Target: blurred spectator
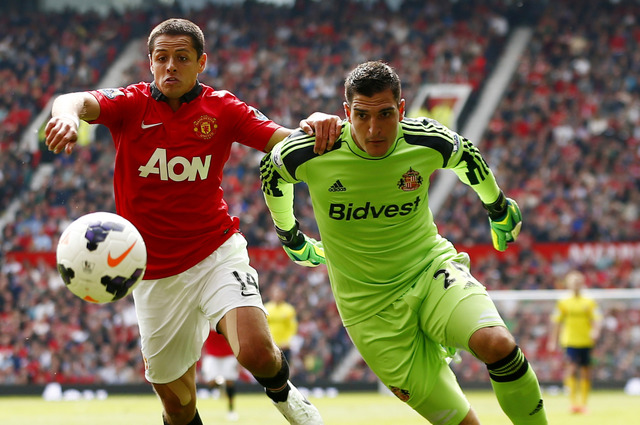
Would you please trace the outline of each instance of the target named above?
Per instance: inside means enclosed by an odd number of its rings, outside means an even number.
[[[209,336],[205,342],[201,359],[201,365],[199,373],[202,380],[209,390],[217,390],[224,389],[227,401],[227,421],[238,421],[238,415],[235,409],[236,383],[239,378],[240,366],[229,344],[223,335],[218,333],[215,329],[211,329]]]

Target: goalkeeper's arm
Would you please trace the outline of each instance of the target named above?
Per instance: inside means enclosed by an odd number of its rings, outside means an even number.
[[[503,251],[507,250],[507,244],[515,241],[521,229],[522,221],[520,209],[514,200],[506,197],[499,187],[492,172],[476,147],[465,139],[457,155],[458,161],[452,169],[464,183],[472,187],[479,196],[488,213],[493,245],[496,250]]]
[[[266,155],[261,164],[261,170],[262,188],[266,204],[274,221],[276,231],[286,253],[292,260],[298,264],[309,267],[314,267],[325,263],[324,251],[322,243],[306,236],[299,229],[298,223],[294,216],[293,205],[294,194],[292,183],[285,182],[273,168],[270,163],[270,154]]]
[[[297,264],[309,267],[315,267],[321,264],[326,264],[322,243],[305,235],[299,228],[297,220],[294,226],[291,230],[285,230],[281,229],[276,226],[276,231],[285,251],[289,257]]]

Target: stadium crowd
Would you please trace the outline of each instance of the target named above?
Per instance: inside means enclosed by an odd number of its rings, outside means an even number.
[[[68,221],[93,210],[115,211],[111,185],[113,148],[105,128],[98,128],[96,141],[67,157],[19,150],[20,131],[56,92],[93,88],[125,43],[176,11],[167,9],[150,14],[129,11],[123,16],[52,14],[35,13],[31,16],[0,17],[7,29],[0,41],[0,74],[13,83],[0,88],[0,212],[12,201],[21,199],[16,217],[2,229],[0,267],[0,382],[11,384],[59,382],[74,383],[127,383],[144,381],[132,300],[97,306],[75,299],[63,286],[55,269],[45,262],[12,261],[6,253],[52,251]],[[520,203],[526,221],[517,255],[489,255],[472,267],[475,276],[490,289],[553,289],[566,271],[576,266],[568,258],[548,258],[527,247],[534,242],[583,241],[639,241],[640,145],[639,56],[638,6],[627,1],[590,3],[562,0],[543,12],[517,72],[479,145],[506,192]],[[520,22],[522,16],[505,6],[508,2],[473,2],[473,9],[455,2],[404,1],[403,11],[389,10],[383,3],[329,2],[298,3],[293,10],[248,2],[247,7],[210,6],[189,17],[204,27],[210,58],[202,82],[233,92],[277,122],[294,127],[301,118],[316,110],[342,115],[342,79],[346,70],[366,58],[381,58],[393,65],[402,77],[408,106],[423,82],[463,82],[472,84],[476,96],[504,44],[509,26]],[[260,275],[261,293],[268,294],[271,285],[283,285],[299,314],[299,336],[292,363],[293,379],[311,383],[326,380],[352,345],[337,316],[324,267],[311,270],[251,255]],[[238,216],[251,248],[279,248],[259,187],[257,168],[262,154],[237,146],[227,164],[223,186],[231,214]],[[596,382],[640,375],[640,366],[631,354],[640,348],[640,318],[613,305],[604,307],[608,331],[596,351]],[[436,219],[441,232],[455,243],[469,245],[488,242],[487,215],[472,192],[459,183]],[[560,380],[562,362],[544,351],[548,311],[532,307],[504,317],[530,358],[549,362],[540,380]],[[589,278],[589,287],[640,287],[640,259],[614,259],[579,264]],[[304,187],[298,187],[297,215],[313,237],[315,227]],[[29,189],[38,164],[55,160],[57,171],[34,190]],[[464,381],[478,380],[480,364],[463,360],[457,375]],[[125,81],[149,80],[146,61],[129,68]],[[349,379],[375,380],[363,364],[350,372]],[[54,48],[50,40],[64,40]]]
[[[70,11],[53,14],[35,11],[26,12],[10,9],[0,15],[0,26],[4,29],[0,35],[0,77],[3,83],[0,89],[0,186],[0,211],[4,211],[12,200],[23,194],[28,187],[30,177],[40,160],[40,154],[19,149],[19,142],[26,127],[46,106],[56,93],[93,88],[112,63],[125,43],[140,35],[149,22],[147,15],[140,12],[131,12],[121,16],[101,16],[93,13],[77,14]],[[116,19],[119,25],[112,25]]]
[[[536,241],[639,241],[640,232],[640,66],[638,18],[640,7],[636,2],[589,2],[564,1],[558,3],[558,9],[547,9],[534,29],[534,34],[520,62],[514,78],[479,144],[489,164],[504,184],[504,190],[517,200],[527,221],[522,231]],[[438,217],[441,233],[458,243],[489,241],[483,220],[486,213],[466,187],[457,186]]]

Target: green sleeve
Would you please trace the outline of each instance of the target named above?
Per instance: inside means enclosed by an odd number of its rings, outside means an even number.
[[[262,158],[260,169],[261,186],[264,195],[265,201],[275,225],[279,228],[285,230],[291,230],[295,225],[295,219],[293,207],[294,193],[293,183],[287,182],[283,179],[280,173],[274,165],[272,161],[272,155],[269,153]]]
[[[462,182],[470,186],[478,195],[484,204],[490,204],[496,201],[500,194],[500,189],[491,170],[481,155],[479,151],[470,141],[463,139],[459,151],[455,153],[452,159],[458,159],[450,162],[456,165],[450,166]]]

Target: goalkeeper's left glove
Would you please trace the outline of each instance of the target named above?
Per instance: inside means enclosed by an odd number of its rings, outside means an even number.
[[[512,199],[506,198],[503,192],[501,192],[497,201],[491,204],[483,204],[488,213],[493,245],[496,250],[504,252],[507,248],[507,244],[515,241],[520,233],[522,222],[522,216],[519,208],[516,202]]]
[[[288,231],[275,227],[276,231],[285,251],[291,260],[300,265],[307,267],[316,267],[321,264],[326,264],[322,242],[309,237],[299,230],[299,225],[296,220],[294,227]]]

